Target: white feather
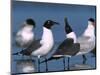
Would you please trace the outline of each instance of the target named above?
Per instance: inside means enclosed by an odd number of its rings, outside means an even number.
[[[45,55],[50,52],[50,51],[52,48],[54,44],[54,42],[53,35],[51,30],[44,27],[43,29],[43,33],[42,40],[39,42],[43,45],[41,47],[31,53],[33,54],[31,55],[38,56],[40,55],[41,56]]]
[[[85,31],[82,36],[77,39],[77,42],[80,43],[80,52],[76,54],[78,55],[87,53],[91,51],[95,46],[95,40],[94,27],[93,25],[88,25],[87,29]]]
[[[77,39],[75,32],[72,32],[66,35],[67,38],[72,38],[74,41],[75,44]]]
[[[33,27],[31,26],[25,26],[17,33],[16,37],[16,41],[20,46],[24,46],[23,45],[28,43],[34,39],[34,33],[32,31]]]

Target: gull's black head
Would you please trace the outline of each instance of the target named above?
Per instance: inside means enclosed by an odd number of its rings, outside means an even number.
[[[55,25],[59,25],[59,23],[51,20],[47,20],[47,22],[46,20],[43,26],[49,29],[51,29],[51,27]]]
[[[66,34],[68,34],[73,31],[71,27],[68,22],[67,18],[65,16],[64,22],[65,20],[65,30]]]
[[[93,18],[89,18],[88,21],[92,22],[96,22],[95,21]]]
[[[88,24],[90,24],[94,26],[95,28],[96,23],[95,25],[95,20],[93,18],[89,18],[88,20]]]
[[[35,29],[36,26],[35,21],[33,19],[29,18],[27,19],[26,20],[26,24],[29,25],[33,25]]]

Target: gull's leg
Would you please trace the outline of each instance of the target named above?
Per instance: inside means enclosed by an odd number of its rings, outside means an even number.
[[[86,64],[86,61],[87,59],[85,55],[82,55],[83,59],[83,64]]]
[[[22,59],[24,59],[24,54],[20,54],[22,55],[21,58]],[[22,52],[24,50],[22,47]]]
[[[70,64],[69,66],[70,61],[70,57],[68,57],[68,70],[70,70]]]
[[[38,72],[40,72],[40,54],[38,57]]]
[[[48,72],[48,67],[47,58],[45,56],[46,64],[46,72]]]
[[[22,59],[24,59],[24,55],[22,53],[21,58]]]
[[[63,57],[63,61],[64,67],[64,72],[66,70],[65,59],[65,57]]]

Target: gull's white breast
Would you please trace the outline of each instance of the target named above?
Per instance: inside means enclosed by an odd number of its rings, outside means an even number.
[[[95,38],[94,29],[93,25],[88,25],[87,29],[85,31],[82,36],[77,39],[77,42],[80,43],[80,53],[79,51],[78,56],[80,54],[84,54],[90,52],[95,46]]]
[[[17,33],[16,38],[17,43],[19,43],[21,45],[27,44],[28,43],[34,39],[34,34],[30,28],[26,27],[24,28]]]
[[[42,46],[33,52],[32,51],[32,55],[36,56],[41,55],[39,56],[45,55],[50,52],[50,51],[52,48],[54,44],[54,42],[53,35],[51,30],[44,27],[43,29],[43,33],[42,40],[40,42]]]
[[[70,33],[66,35],[67,38],[71,38],[75,41],[73,42],[76,43],[76,34],[73,32]]]

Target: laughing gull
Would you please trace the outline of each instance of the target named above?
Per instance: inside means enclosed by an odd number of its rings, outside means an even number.
[[[80,49],[80,44],[78,43],[76,43],[76,36],[69,24],[67,20],[67,18],[65,18],[65,27],[66,39],[60,44],[56,50],[56,53],[55,51],[51,58],[47,59],[49,60],[62,58],[63,56],[64,69],[65,71],[65,57],[68,57],[68,70],[69,68],[69,58],[72,56],[76,55],[76,53],[78,53]],[[43,60],[42,62],[44,62]]]
[[[16,53],[16,54],[20,54],[28,56],[34,56],[38,57],[38,64],[40,64],[40,59],[39,61],[40,57],[47,55],[52,49],[54,44],[54,40],[53,35],[51,28],[55,25],[58,25],[60,23],[56,22],[55,22],[51,20],[48,20],[44,23],[43,28],[43,32],[42,39],[41,40],[37,40],[33,41],[29,47],[21,51]],[[38,73],[40,71],[40,67],[38,65]],[[46,70],[47,72],[47,69]]]
[[[77,38],[76,39],[76,34],[74,33],[72,29],[69,25],[67,21],[67,18],[65,18],[65,28],[67,39],[62,42],[58,47],[56,51],[53,55],[54,56],[47,60],[58,59],[62,57],[64,58],[65,56],[68,57],[68,71],[69,69],[69,58],[73,56],[82,55],[83,55],[83,64],[85,64],[86,60],[86,58],[84,54],[89,53],[95,46],[95,37],[94,32],[95,26],[94,28],[95,24],[94,22],[96,21],[92,18],[91,17],[88,21],[88,27],[87,28],[81,37]],[[64,60],[64,67],[65,65],[65,58]],[[65,68],[64,69],[65,71]]]
[[[95,47],[95,20],[93,18],[89,18],[88,21],[88,25],[86,29],[82,35],[83,36],[81,36],[77,38],[77,42],[80,43],[80,51],[75,55],[83,55],[83,60],[84,58],[83,64],[87,63],[86,62],[86,59],[85,54],[91,52]]]
[[[81,36],[77,39],[77,42],[79,42],[81,46],[81,51],[78,54],[84,54],[84,53],[87,53],[92,50],[95,47],[95,34],[94,34],[94,31],[95,31],[95,23],[94,22],[96,21],[93,18],[91,18],[88,20],[88,26],[82,35],[82,36]],[[85,47],[89,49],[87,52],[87,49],[84,49]],[[83,53],[81,53],[81,51],[83,51]],[[81,44],[81,43],[83,43]],[[88,43],[90,43],[88,44]],[[92,43],[91,42],[92,42]],[[87,44],[86,44],[87,43]],[[84,49],[84,50],[83,49]],[[86,50],[86,51],[85,50]]]
[[[70,57],[74,56],[75,55],[79,52],[80,48],[80,44],[78,43],[77,42],[77,38],[75,33],[69,24],[67,18],[64,19],[65,23],[65,28],[66,38],[58,47],[55,53],[54,54],[53,58],[57,58],[57,59],[61,57],[63,57],[64,69],[65,70],[66,70],[65,65],[66,67],[65,62],[65,57],[68,57],[68,67],[67,65],[69,71],[69,61]]]
[[[32,31],[35,27],[35,21],[33,19],[30,18],[26,19],[26,20],[23,25],[21,29],[17,32],[15,40],[16,41],[16,45],[19,47],[24,48],[28,47],[32,42],[34,39],[34,32]]]

